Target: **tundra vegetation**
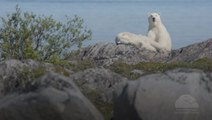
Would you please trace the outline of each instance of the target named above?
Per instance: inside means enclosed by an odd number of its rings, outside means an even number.
[[[31,59],[53,63],[57,64],[62,63],[65,58],[69,57],[71,49],[74,45],[77,48],[81,48],[83,41],[91,39],[91,30],[87,29],[84,24],[84,20],[78,16],[75,15],[73,18],[66,16],[66,21],[61,22],[57,21],[51,16],[37,15],[33,13],[27,12],[22,12],[20,8],[16,5],[16,11],[7,15],[5,18],[1,17],[0,38],[1,55],[2,59],[17,59],[21,60],[26,59]]]

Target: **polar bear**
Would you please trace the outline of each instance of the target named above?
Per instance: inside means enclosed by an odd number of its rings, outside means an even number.
[[[167,30],[163,24],[161,20],[160,15],[157,13],[150,13],[148,18],[149,26],[149,27],[148,31],[147,36],[141,35],[137,35],[132,33],[126,32],[119,33],[116,37],[116,41],[115,39],[116,44],[129,44],[134,45],[137,47],[139,47],[154,51],[159,50],[164,50],[171,51],[171,38]]]
[[[169,33],[166,28],[163,24],[161,20],[160,15],[157,13],[151,13],[148,18],[149,23],[149,27],[147,37],[150,38],[150,41],[149,41],[151,45],[157,49],[167,50],[170,51],[172,46],[171,43],[172,45],[171,40],[171,38],[169,34]]]
[[[150,37],[149,39],[147,36],[132,34],[134,33],[125,32],[121,32],[123,33],[120,33],[117,35],[115,40],[117,45],[119,44],[123,44],[132,45],[138,48],[144,48],[149,50],[156,51],[156,48],[151,45],[149,41],[150,41]]]

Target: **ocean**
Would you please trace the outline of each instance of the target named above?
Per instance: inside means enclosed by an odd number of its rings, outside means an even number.
[[[18,4],[23,11],[33,12],[40,15],[52,15],[56,19],[60,21],[64,21],[65,15],[72,16],[77,15],[83,18],[87,27],[91,29],[93,34],[92,40],[88,41],[84,43],[84,47],[90,45],[100,42],[114,42],[115,36],[120,32],[130,32],[138,34],[146,34],[148,29],[148,22],[147,18],[149,13],[156,12],[160,13],[163,22],[170,34],[172,38],[172,45],[174,49],[180,48],[190,44],[203,41],[212,38],[212,16],[211,11],[212,1],[208,0],[202,1],[189,1],[159,0],[155,0],[147,1],[149,0],[137,1],[80,1],[44,1],[30,1],[14,0],[12,1],[0,1],[0,16],[5,17],[9,13],[15,11],[15,6]]]

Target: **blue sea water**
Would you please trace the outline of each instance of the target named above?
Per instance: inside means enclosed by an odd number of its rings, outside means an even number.
[[[154,0],[150,1],[146,0],[142,1],[112,1],[108,2],[88,1],[84,2],[60,1],[26,1],[18,0],[8,1],[0,1],[0,16],[3,17],[10,12],[15,11],[15,7],[17,4],[21,7],[22,11],[27,11],[42,15],[53,15],[54,18],[60,21],[64,21],[65,15],[72,16],[76,14],[80,16],[85,20],[85,24],[92,30],[93,34],[92,40],[85,43],[84,46],[85,46],[99,42],[114,42],[115,36],[120,32],[125,32],[123,31],[132,32],[138,34],[146,34],[148,27],[148,22],[147,18],[148,13],[153,12],[160,12],[162,20],[165,25],[170,33],[172,38],[172,44],[174,49],[182,47],[187,45],[205,40],[212,38],[212,16],[211,11],[212,1],[208,0],[202,1],[176,1],[172,0],[170,1]]]

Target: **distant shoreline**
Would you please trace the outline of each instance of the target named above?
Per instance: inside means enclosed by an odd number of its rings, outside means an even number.
[[[193,2],[191,3],[196,2],[212,2],[212,1],[206,0],[199,1],[197,0],[186,0],[188,1],[182,0],[176,1],[172,0],[174,1],[164,0],[157,1],[151,0],[44,0],[46,1],[38,0],[30,0],[32,1],[24,0],[2,0],[4,1],[0,1],[1,2],[43,2],[41,3],[49,2],[59,3],[58,2],[62,3],[60,2],[64,3],[71,2],[76,3],[74,2],[79,3],[81,2],[86,3],[129,3],[134,2],[132,3],[139,2],[146,2],[144,3],[153,2],[157,2],[155,3],[162,2]]]

